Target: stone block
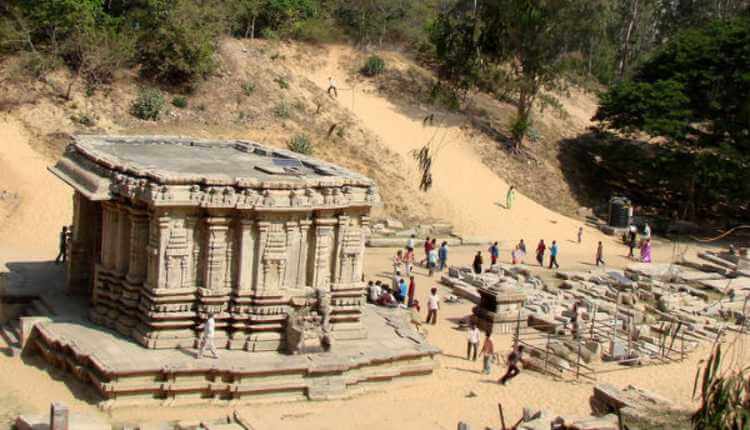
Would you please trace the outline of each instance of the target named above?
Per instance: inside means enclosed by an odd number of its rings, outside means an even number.
[[[390,229],[395,230],[403,230],[404,226],[402,222],[393,218],[387,218],[385,221],[385,226]]]
[[[23,349],[30,337],[34,327],[38,324],[47,323],[51,321],[49,317],[30,316],[30,317],[20,317],[20,330],[21,340],[20,338],[21,349]]]

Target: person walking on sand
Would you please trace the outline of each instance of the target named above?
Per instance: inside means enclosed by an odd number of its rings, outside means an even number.
[[[520,370],[518,369],[518,365],[521,361],[524,348],[524,345],[520,345],[510,353],[508,357],[508,368],[505,374],[499,381],[500,384],[504,385],[511,379],[519,374]]]
[[[447,266],[448,252],[448,246],[446,241],[443,241],[438,251],[439,265],[439,271],[443,271]]]
[[[214,343],[215,325],[214,313],[209,313],[205,322],[203,325],[203,331],[199,343],[200,344],[199,351],[197,358],[202,358],[207,347],[212,354],[214,359],[218,358]]]
[[[603,258],[603,245],[601,241],[599,241],[598,244],[596,254],[596,263],[595,261],[596,266],[603,265],[605,265],[605,262]]]
[[[65,263],[67,259],[68,244],[70,235],[68,231],[68,226],[63,226],[59,235],[59,252],[55,260],[55,264]]]
[[[543,239],[542,238],[538,244],[536,251],[536,259],[540,266],[544,267],[544,256],[546,249],[546,244],[545,244]]]
[[[495,352],[494,351],[494,345],[491,338],[491,333],[488,329],[485,334],[485,340],[482,348],[481,353],[483,357],[483,374],[489,375],[491,372],[491,367]]]
[[[334,78],[329,76],[328,81],[328,87],[327,92],[330,97],[333,92],[333,96],[337,98],[338,94],[337,93],[337,89],[336,82]]]
[[[499,255],[499,248],[498,243],[496,240],[488,249],[488,251],[490,255],[491,261],[491,267],[496,265]]]
[[[437,250],[432,246],[428,254],[427,261],[428,272],[428,276],[432,277],[437,267],[438,261],[438,254]]]
[[[432,242],[430,238],[431,237],[427,237],[425,241],[423,246],[425,255],[424,260],[421,261],[420,264],[423,263],[427,266],[428,259],[429,257],[429,253],[432,247]]]
[[[641,257],[641,261],[645,263],[652,263],[652,247],[651,240],[652,239],[648,238],[642,241],[640,252]]]
[[[523,239],[521,239],[518,245],[519,254],[518,255],[518,259],[520,264],[524,264],[524,260],[527,251],[525,243]]]
[[[483,259],[482,258],[481,251],[478,251],[474,258],[472,266],[475,274],[481,274],[482,272]]]
[[[508,190],[507,194],[506,195],[506,209],[510,210],[512,207],[513,203],[515,199],[515,186],[511,185]]]
[[[557,261],[558,254],[559,250],[557,243],[553,240],[552,244],[550,248],[550,256],[549,269],[552,269],[553,265],[556,269],[559,269],[559,265]]]
[[[577,235],[577,240],[579,244],[582,243],[583,231],[583,226],[579,227]]]
[[[430,289],[431,293],[428,299],[427,307],[428,309],[428,313],[426,323],[430,324],[435,325],[437,320],[437,315],[439,307],[439,298],[437,294],[437,288],[434,287]]]
[[[480,331],[475,322],[472,322],[470,326],[469,330],[467,334],[467,360],[477,361],[478,346],[480,339]],[[473,358],[471,357],[473,352]]]
[[[393,259],[393,267],[394,271],[399,270],[404,261],[404,257],[403,250],[399,249]]]
[[[636,247],[637,243],[637,230],[636,226],[631,224],[629,228],[628,234],[629,258],[634,258],[634,248]]]

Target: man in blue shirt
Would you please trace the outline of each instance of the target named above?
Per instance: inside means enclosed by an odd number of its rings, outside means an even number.
[[[403,303],[405,300],[408,294],[408,287],[406,282],[402,277],[399,281],[398,289],[396,293],[396,299],[399,303]]]
[[[550,259],[549,268],[552,269],[553,265],[554,265],[556,269],[560,267],[559,266],[557,262],[557,258],[559,250],[558,246],[556,242],[557,241],[553,241],[551,246],[550,249]]]
[[[447,264],[448,253],[448,249],[447,242],[443,241],[438,251],[439,267],[440,271],[444,270]]]

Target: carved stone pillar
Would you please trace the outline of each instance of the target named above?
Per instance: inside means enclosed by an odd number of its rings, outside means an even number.
[[[130,284],[139,285],[143,283],[145,279],[147,259],[144,253],[149,239],[149,219],[147,211],[132,208],[129,209],[130,231],[130,247],[128,269],[126,279]]]
[[[248,219],[241,219],[239,223],[240,227],[239,235],[238,256],[237,290],[240,294],[244,293],[248,293],[253,290],[254,285],[255,249],[256,242],[254,233],[255,221]]]
[[[342,261],[344,254],[343,250],[344,244],[344,238],[349,227],[349,217],[345,215],[339,215],[336,227],[335,241],[333,257],[333,268],[334,278],[331,282],[335,284],[346,282],[341,279],[342,271],[342,265],[346,262]]]
[[[206,267],[204,283],[205,288],[212,291],[221,291],[225,289],[226,266],[226,252],[227,242],[228,220],[223,217],[210,217],[206,219],[207,228],[206,257]]]
[[[298,284],[298,269],[300,249],[300,244],[298,238],[298,222],[294,221],[289,221],[285,223],[286,239],[286,251],[287,257],[286,262],[285,275],[282,284],[283,288],[295,288]]]
[[[115,270],[118,276],[124,276],[128,273],[128,269],[130,257],[130,233],[131,225],[128,210],[125,206],[118,205],[116,209],[118,216],[117,235],[117,242],[115,245]]]
[[[265,274],[263,256],[268,240],[271,223],[266,221],[257,221],[258,233],[258,247],[260,254],[258,257],[259,262],[256,270],[257,278],[254,289],[259,292],[265,290]]]
[[[312,275],[314,288],[319,288],[330,289],[332,269],[331,258],[334,235],[334,229],[337,223],[336,218],[316,218],[314,222],[315,224],[315,242],[313,276]]]
[[[188,216],[186,219],[186,228],[188,235],[188,247],[190,254],[190,273],[187,287],[198,287],[203,285],[202,279],[200,271],[201,266],[202,244],[203,239],[201,235],[201,230],[202,224],[200,218],[193,216]]]
[[[312,220],[301,220],[299,223],[299,250],[297,268],[297,288],[303,288],[308,285],[307,268],[308,258],[310,253],[308,236],[310,228],[312,224]]]
[[[88,294],[93,290],[94,272],[97,252],[96,247],[97,242],[96,235],[99,227],[97,223],[97,203],[91,202],[79,192],[75,192],[73,196],[73,222],[68,252],[69,256],[66,274],[66,290],[72,294]]]
[[[149,230],[149,239],[147,249],[147,265],[146,284],[147,288],[152,290],[166,288],[165,258],[164,258],[168,240],[171,221],[171,217],[162,213],[154,212],[152,215]]]

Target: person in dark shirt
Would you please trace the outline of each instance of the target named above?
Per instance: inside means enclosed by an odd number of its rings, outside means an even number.
[[[474,259],[473,264],[473,269],[476,274],[481,274],[482,272],[482,267],[483,261],[481,253],[481,251],[478,251]]]
[[[55,264],[65,263],[67,258],[67,253],[69,234],[67,226],[63,226],[59,236],[59,252],[55,260]]]
[[[518,365],[521,361],[524,348],[525,346],[521,345],[514,349],[508,357],[508,369],[504,376],[499,380],[500,384],[504,385],[511,379],[516,376],[521,371],[518,369]]]

